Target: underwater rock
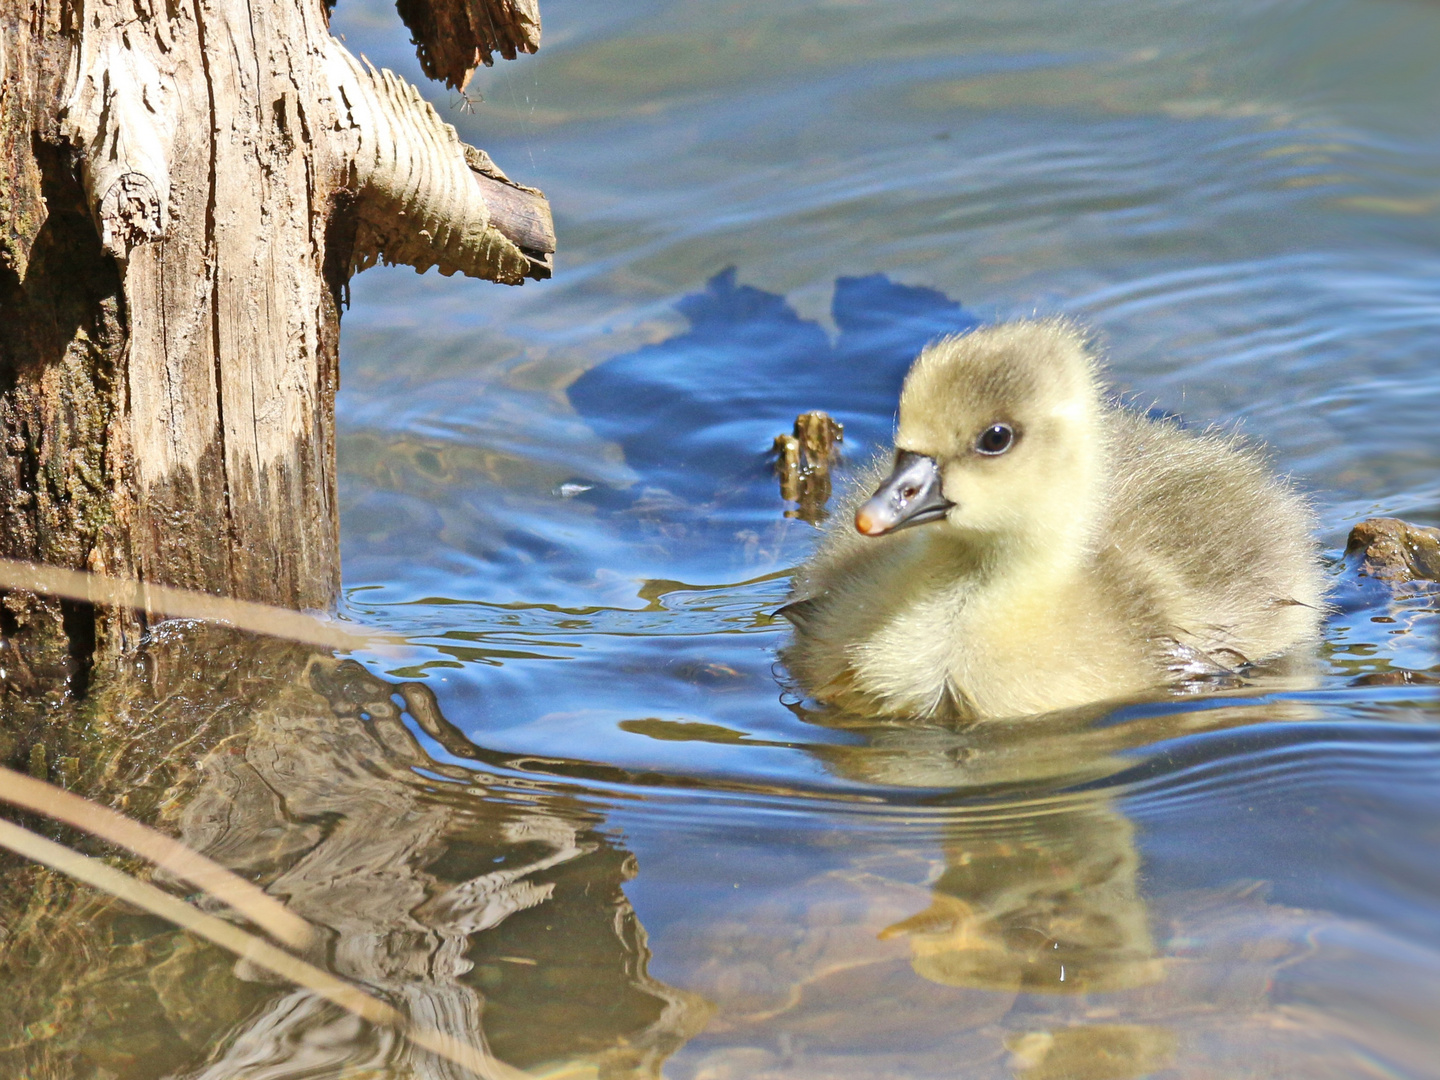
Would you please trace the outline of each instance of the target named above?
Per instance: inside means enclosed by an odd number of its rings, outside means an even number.
[[[1422,580],[1440,580],[1440,529],[1415,525],[1397,518],[1382,517],[1366,519],[1351,529],[1345,551],[1347,559],[1358,556],[1358,573],[1390,582]]]

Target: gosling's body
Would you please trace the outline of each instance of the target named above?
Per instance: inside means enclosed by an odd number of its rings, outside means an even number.
[[[860,506],[885,470],[882,462],[837,512],[819,552],[798,573],[788,614],[797,630],[783,657],[795,678],[816,697],[858,712],[991,718],[1022,716],[1114,698],[1275,656],[1317,636],[1326,586],[1313,546],[1309,507],[1258,453],[1227,434],[1186,432],[1174,423],[1149,419],[1108,402],[1081,336],[1065,323],[1050,321],[1000,325],[933,345],[915,362],[902,395],[896,446],[906,459],[934,464],[937,503],[910,529],[903,506],[881,535],[862,536],[850,522],[858,507],[863,527],[880,494]],[[981,452],[977,440],[1004,428],[1013,442],[999,453]]]

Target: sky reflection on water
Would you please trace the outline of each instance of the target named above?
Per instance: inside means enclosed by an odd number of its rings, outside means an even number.
[[[542,54],[480,73],[474,114],[437,87],[425,91],[463,136],[553,200],[560,246],[556,280],[515,290],[379,267],[357,277],[344,324],[339,422],[345,614],[404,637],[401,656],[241,656],[230,681],[132,702],[135,717],[205,748],[165,812],[185,839],[262,881],[332,933],[333,966],[511,1062],[557,1078],[576,1059],[618,1076],[723,1077],[1440,1077],[1440,710],[1436,586],[1391,590],[1344,567],[1338,549],[1351,522],[1380,512],[1440,525],[1440,150],[1440,7],[1341,0],[1265,4],[1136,2],[596,4],[547,0]],[[907,361],[932,336],[1030,312],[1075,316],[1101,336],[1117,391],[1197,423],[1240,424],[1315,496],[1338,590],[1315,681],[1302,690],[1258,677],[1241,687],[970,731],[836,715],[804,702],[775,666],[788,571],[810,551],[815,530],[786,516],[765,453],[798,411],[826,407],[845,422],[847,468],[885,444]],[[87,984],[80,947],[34,994],[36,1013],[65,1018],[42,1042],[90,1077],[448,1077],[449,1068],[134,917],[85,911],[108,950],[105,987]],[[354,50],[420,81],[403,29],[381,0],[340,0],[333,25]]]
[[[709,1003],[663,1067],[668,1076],[1437,1076],[1437,1037],[1421,1003],[1440,1001],[1437,691],[1398,672],[1437,673],[1435,590],[1393,596],[1337,562],[1347,526],[1375,512],[1439,523],[1440,235],[1433,44],[1440,14],[1422,5],[1029,3],[643,5],[616,12],[552,2],[541,56],[479,77],[485,105],[446,118],[555,203],[561,250],[556,281],[509,292],[389,270],[363,275],[346,319],[341,404],[345,565],[350,611],[410,637],[404,677],[424,677],[450,721],[495,762],[581,782],[636,862],[625,891],[649,937],[649,975]],[[1163,701],[1010,733],[964,733],[811,713],[772,666],[784,629],[769,618],[814,531],[783,516],[765,450],[799,410],[825,407],[844,420],[851,466],[885,443],[907,359],[930,336],[1030,312],[1073,315],[1100,333],[1118,391],[1199,424],[1239,424],[1315,494],[1339,590],[1315,687]],[[378,7],[353,8],[345,28],[379,63],[412,67]]]

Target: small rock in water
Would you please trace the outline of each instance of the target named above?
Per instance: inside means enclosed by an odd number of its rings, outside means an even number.
[[[1372,518],[1361,522],[1351,530],[1346,547],[1346,558],[1359,556],[1358,573],[1391,582],[1422,580],[1440,580],[1440,529],[1415,525],[1396,518]]]

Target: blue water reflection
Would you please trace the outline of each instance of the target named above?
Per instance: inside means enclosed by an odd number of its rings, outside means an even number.
[[[1436,215],[1436,9],[1422,5],[1165,3],[653,4],[617,10],[551,0],[541,56],[476,78],[487,103],[473,115],[435,102],[465,137],[553,198],[561,247],[555,281],[508,291],[378,269],[359,277],[346,323],[340,407],[344,566],[349,613],[404,637],[403,655],[364,657],[371,671],[426,684],[469,747],[415,734],[439,763],[489,769],[517,784],[565,784],[635,855],[625,891],[648,935],[649,975],[714,1007],[667,1050],[663,1076],[956,1076],[1044,1078],[1114,1065],[1114,1076],[1437,1076],[1433,1003],[1440,998],[1440,868],[1436,586],[1392,590],[1346,566],[1337,551],[1351,522],[1378,512],[1439,524],[1440,220]],[[1315,496],[1337,588],[1313,686],[1280,690],[1262,680],[1212,695],[1151,700],[1002,730],[960,730],[832,716],[803,702],[773,665],[786,629],[770,617],[816,531],[785,516],[766,452],[801,410],[826,409],[846,424],[844,472],[889,439],[901,376],[925,341],[1000,317],[1071,315],[1097,330],[1117,388],[1140,406],[1243,429]],[[347,27],[352,44],[403,72],[412,61],[371,4]],[[541,989],[504,1006],[540,1008]],[[1094,993],[1064,994],[1083,974]]]
[[[930,340],[976,327],[979,320],[937,290],[901,285],[882,274],[836,280],[831,313],[839,332],[834,342],[818,324],[800,317],[783,297],[738,282],[734,267],[713,276],[703,291],[680,298],[675,307],[691,324],[686,332],[604,362],[584,374],[569,388],[569,401],[599,432],[622,446],[626,463],[643,474],[645,482],[662,486],[693,502],[714,499],[720,486],[767,472],[756,465],[774,434],[787,431],[797,414],[819,408],[845,423],[849,447],[869,448],[886,444],[902,378],[917,352]]]

